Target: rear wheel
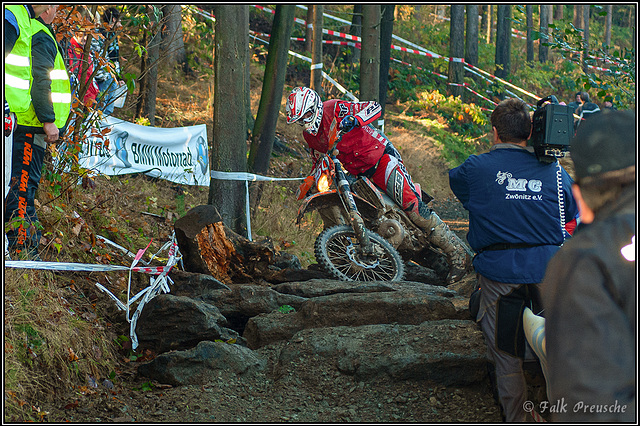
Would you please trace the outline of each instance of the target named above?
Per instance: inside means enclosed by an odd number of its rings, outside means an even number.
[[[366,231],[373,247],[373,256],[366,259],[359,255],[359,243],[352,228],[346,225],[339,225],[327,229],[318,236],[315,243],[315,253],[316,259],[321,266],[337,279],[348,281],[401,281],[404,275],[404,264],[401,257],[391,244],[379,235],[371,231]]]

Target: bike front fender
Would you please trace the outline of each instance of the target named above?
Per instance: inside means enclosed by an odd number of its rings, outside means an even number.
[[[304,214],[311,211],[329,207],[333,205],[340,206],[342,209],[342,202],[336,189],[328,191],[314,194],[306,198],[300,206],[297,214],[296,224],[299,224]],[[363,217],[371,217],[376,218],[378,209],[371,203],[359,196],[353,193],[357,208]]]

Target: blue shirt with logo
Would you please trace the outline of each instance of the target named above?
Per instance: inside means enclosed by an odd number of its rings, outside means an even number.
[[[489,153],[470,156],[464,163],[449,172],[451,189],[469,213],[469,232],[467,238],[470,245],[478,254],[474,257],[473,264],[476,271],[486,277],[495,281],[507,283],[539,283],[543,279],[547,263],[569,236],[562,226],[561,213],[564,217],[564,223],[571,221],[579,213],[571,189],[572,179],[557,161],[552,163],[541,163],[532,152],[526,148],[507,143],[493,145]],[[530,245],[534,247],[479,251],[488,246],[501,243]]]

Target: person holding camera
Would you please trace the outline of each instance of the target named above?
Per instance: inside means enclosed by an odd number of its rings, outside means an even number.
[[[449,171],[451,189],[469,213],[469,229],[467,240],[476,254],[472,263],[478,276],[478,285],[481,289],[479,311],[475,320],[480,324],[488,349],[488,358],[495,368],[495,382],[500,403],[507,422],[522,422],[528,420],[523,405],[527,399],[527,391],[523,368],[526,344],[521,320],[524,307],[540,303],[536,287],[543,279],[547,263],[569,236],[566,226],[577,215],[577,206],[571,192],[572,179],[557,161],[547,162],[539,161],[532,148],[526,146],[532,131],[532,122],[527,104],[520,100],[512,98],[501,101],[491,115],[493,145],[488,153],[470,156],[463,164]]]
[[[637,329],[635,241],[636,225],[636,111],[604,111],[586,122],[579,128],[570,148],[576,176],[573,192],[580,207],[581,222],[575,231],[575,236],[562,247],[549,263],[541,291],[546,320],[546,339],[549,395],[551,404],[562,400],[569,409],[552,414],[552,421],[585,422],[634,422],[636,414],[636,359]]]

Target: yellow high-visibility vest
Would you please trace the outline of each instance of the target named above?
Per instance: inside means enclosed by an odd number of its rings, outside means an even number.
[[[40,31],[44,31],[57,44],[56,40],[49,28],[36,19],[29,19],[27,10],[22,5],[5,7],[13,12],[18,21],[20,29],[20,35],[14,47],[5,62],[5,97],[11,110],[15,113],[18,125],[37,127],[43,127],[38,118],[31,100],[31,90],[33,83],[31,49],[32,36]],[[51,100],[55,115],[55,124],[59,129],[64,127],[70,113],[71,99],[71,91],[69,79],[61,52],[57,49],[54,67],[49,74],[51,81]],[[28,21],[25,21],[25,14]]]

